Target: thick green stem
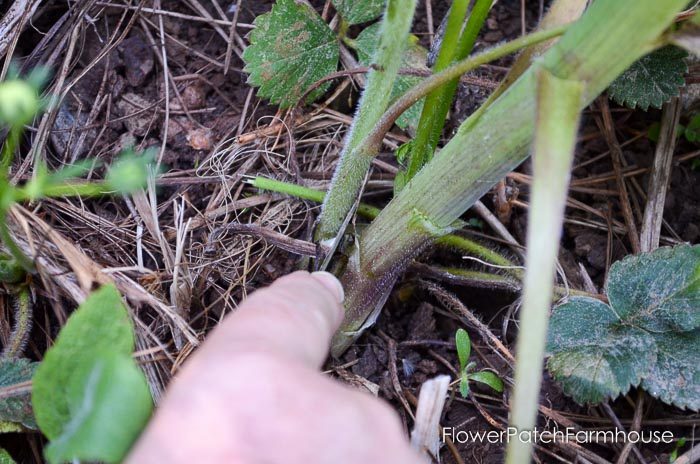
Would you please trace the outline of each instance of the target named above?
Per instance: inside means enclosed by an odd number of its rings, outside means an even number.
[[[531,34],[485,51],[477,55],[461,61],[438,73],[431,76],[412,88],[404,94],[389,107],[377,125],[362,143],[358,146],[357,151],[374,156],[380,148],[382,141],[397,119],[411,106],[434,90],[446,85],[454,79],[483,65],[514,53],[529,46],[563,35],[570,26],[565,25]]]
[[[335,173],[331,187],[325,199],[319,226],[316,235],[316,241],[333,240],[341,230],[346,219],[351,212],[361,192],[362,186],[373,159],[380,149],[384,137],[401,114],[422,98],[461,75],[489,62],[516,52],[521,49],[563,34],[568,27],[562,26],[550,30],[534,33],[486,51],[474,57],[456,63],[443,71],[428,78],[408,91],[392,104],[363,140],[350,152],[346,145]]]
[[[580,81],[558,79],[544,69],[538,75],[536,125],[533,161],[534,173],[530,199],[531,203],[528,220],[526,267],[517,349],[514,392],[512,398],[510,424],[519,431],[528,431],[534,429],[539,405],[539,391],[541,382],[550,306],[568,187],[580,117],[580,109],[584,87]],[[526,464],[530,462],[532,443],[528,441],[510,440],[507,447],[507,464]]]
[[[494,101],[522,75],[530,66],[533,60],[552,46],[555,39],[539,43],[527,48],[519,55],[498,87],[489,97],[485,103],[474,113],[470,116],[469,120],[476,120],[490,104]],[[584,12],[589,0],[554,0],[550,8],[538,26],[538,30],[545,30],[570,23],[578,19]]]
[[[471,125],[462,127],[436,158],[427,164],[387,206],[363,234],[342,278],[346,291],[346,318],[334,341],[333,352],[336,356],[343,352],[362,331],[373,323],[395,281],[413,257],[436,239],[436,235],[447,232],[456,219],[497,182],[526,158],[533,137],[536,101],[536,67],[542,67],[561,79],[581,81],[586,85],[582,103],[586,105],[598,95],[620,74],[637,59],[657,46],[659,37],[685,4],[685,0],[596,0],[579,21],[571,26],[560,40],[549,50]],[[416,216],[423,218],[419,222],[425,227],[416,227]]]
[[[354,149],[369,133],[374,128],[389,104],[392,89],[401,64],[400,58],[406,47],[416,5],[416,0],[389,0],[381,29],[380,42],[373,58],[372,69],[368,75],[366,85],[359,103],[359,109],[345,142],[341,157],[333,178],[333,187],[329,191],[323,206],[316,234],[316,241],[327,241],[335,239],[355,203],[371,163],[371,157],[356,156]]]
[[[406,180],[410,180],[426,162],[430,160],[435,150],[444,126],[445,121],[458,87],[458,78],[453,80],[434,91],[426,98],[417,134],[411,147],[411,154],[406,176]],[[435,71],[441,71],[454,61],[463,60],[471,54],[479,32],[482,28],[494,0],[476,0],[464,30],[456,45],[456,51],[447,62],[441,63],[436,62]],[[447,34],[442,46],[447,46]]]

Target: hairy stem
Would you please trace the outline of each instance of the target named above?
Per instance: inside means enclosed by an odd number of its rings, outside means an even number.
[[[440,87],[447,84],[456,78],[483,65],[514,53],[522,49],[538,43],[546,41],[564,34],[569,26],[564,25],[550,29],[530,34],[485,51],[475,56],[461,61],[452,65],[443,71],[431,76],[409,90],[390,106],[377,125],[367,137],[358,147],[358,152],[370,153],[372,157],[377,153],[385,136],[398,118],[409,108],[419,100]]]
[[[539,395],[552,291],[569,181],[580,117],[583,84],[578,81],[558,79],[544,69],[539,74],[537,84],[537,107],[533,162],[534,172],[528,221],[526,267],[522,307],[520,313],[520,327],[517,344],[514,392],[511,407],[511,425],[519,431],[532,430],[535,424],[539,403]],[[530,462],[531,443],[513,439],[507,446],[507,464],[526,464]]]
[[[367,77],[367,83],[360,100],[358,112],[345,142],[341,157],[335,172],[331,188],[324,203],[315,236],[316,241],[328,241],[336,238],[357,199],[366,175],[369,170],[371,160],[364,157],[353,156],[355,148],[375,126],[389,104],[392,89],[401,64],[400,58],[406,47],[416,5],[416,0],[389,0],[381,29],[379,45],[373,58],[372,68]]]
[[[596,0],[578,22],[569,27],[562,38],[489,107],[477,121],[461,127],[437,157],[427,164],[386,207],[359,239],[359,245],[352,254],[342,279],[346,289],[346,318],[334,341],[333,354],[341,354],[363,330],[373,324],[396,279],[412,259],[439,236],[447,233],[457,219],[497,182],[526,158],[533,137],[536,102],[536,69],[542,67],[555,76],[567,80],[581,81],[586,85],[581,106],[588,104],[637,59],[659,45],[658,39],[684,5],[686,0]]]
[[[527,48],[519,55],[498,87],[489,97],[485,103],[474,113],[468,118],[475,121],[485,109],[513,84],[529,67],[534,59],[551,47],[554,43],[554,39],[535,44]],[[538,30],[545,30],[570,23],[578,19],[584,12],[589,0],[554,0],[551,7],[538,26]]]
[[[344,223],[361,194],[362,186],[371,164],[372,160],[379,150],[384,137],[398,118],[411,106],[434,90],[460,76],[482,65],[513,53],[525,47],[562,35],[566,30],[566,26],[556,28],[528,35],[482,53],[472,58],[456,63],[443,71],[428,78],[409,90],[393,104],[381,117],[362,140],[352,149],[346,144],[341,155],[341,161],[336,169],[331,187],[325,199],[315,238],[318,241],[334,240],[340,232]]]
[[[3,348],[2,359],[13,359],[21,356],[28,339],[32,326],[32,317],[33,313],[29,289],[23,285],[15,298],[14,307],[14,313],[15,323],[7,345]]]

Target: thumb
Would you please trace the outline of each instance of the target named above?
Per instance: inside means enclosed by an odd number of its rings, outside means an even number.
[[[264,353],[302,363],[310,367],[319,368],[327,356],[332,336],[337,329],[343,317],[343,290],[339,281],[331,274],[324,272],[311,273],[300,271],[288,275],[279,279],[267,288],[255,292],[241,304],[239,308],[216,329],[203,348],[211,353],[214,350],[227,356],[234,356],[246,353]]]

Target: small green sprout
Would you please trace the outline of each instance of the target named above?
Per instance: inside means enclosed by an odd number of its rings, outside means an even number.
[[[468,333],[461,328],[456,331],[455,341],[460,367],[460,393],[465,399],[469,394],[470,390],[469,383],[470,381],[482,383],[497,392],[502,393],[504,389],[503,381],[495,373],[488,370],[484,370],[473,372],[477,364],[473,361],[469,362],[471,351],[471,342]]]
[[[670,453],[669,458],[669,463],[671,464],[675,462],[677,460],[680,449],[684,447],[687,441],[686,438],[683,437],[679,439],[678,440],[672,452]]]

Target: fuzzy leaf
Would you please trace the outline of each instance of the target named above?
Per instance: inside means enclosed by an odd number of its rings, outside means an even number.
[[[96,357],[97,361],[78,370],[68,385],[69,404],[72,414],[70,422],[65,426],[64,433],[50,443],[46,450],[47,459],[52,463],[84,461],[120,462],[124,457],[148,421],[152,406],[152,401],[147,383],[142,373],[132,359],[130,355],[105,351]]]
[[[622,320],[628,320],[636,326],[651,332],[688,331],[700,327],[700,246],[683,246],[660,248],[653,252],[629,257],[613,264],[610,269],[607,288],[610,303]]]
[[[377,23],[363,30],[356,39],[358,59],[362,65],[369,66],[372,62],[373,55],[379,42],[381,24]],[[419,45],[415,36],[410,36],[411,42],[404,53],[402,61],[402,68],[414,69],[428,72],[430,71],[426,64],[427,58],[427,50]],[[421,99],[398,118],[395,124],[403,129],[415,130],[419,122],[424,100]],[[421,77],[409,75],[398,75],[390,96],[392,102],[401,96],[412,87],[421,82]]]
[[[342,18],[350,24],[359,24],[374,20],[380,16],[385,9],[386,0],[332,0],[333,5],[340,14]]]
[[[31,397],[29,392],[25,392],[0,399],[0,422],[7,423],[18,423],[28,428],[35,429],[37,428],[32,409],[31,402]],[[7,388],[31,380],[38,364],[25,359],[4,359],[0,361],[0,388]]]
[[[244,51],[245,70],[249,75],[248,83],[258,87],[258,96],[268,99],[283,108],[295,106],[310,86],[325,76],[336,71],[339,58],[339,45],[334,33],[315,11],[310,6],[290,0],[278,0],[270,12],[257,17],[255,21],[255,28],[249,36],[250,44]],[[308,96],[308,101],[313,101],[325,92],[330,84],[326,83],[315,90]]]
[[[562,384],[564,391],[580,403],[595,403],[626,393],[630,387],[640,385],[652,395],[668,403],[695,410],[700,409],[700,372],[697,367],[697,361],[700,357],[700,310],[700,246],[681,245],[673,248],[661,248],[653,252],[629,257],[614,264],[610,270],[608,282],[609,305],[593,298],[575,297],[556,308],[551,317],[548,344],[548,368],[556,380]]]
[[[88,436],[85,427],[91,428],[89,433],[102,434],[102,439],[113,442],[112,446],[104,448],[105,454],[89,455],[89,460],[113,462],[118,447],[123,457],[144,424],[141,418],[149,416],[152,405],[144,401],[144,379],[131,357],[134,347],[134,333],[128,313],[116,288],[112,285],[106,285],[91,294],[70,317],[60,333],[53,347],[48,350],[33,379],[32,401],[37,422],[41,430],[59,450],[74,451],[89,447],[90,443],[76,444],[75,440]],[[50,460],[55,462],[72,459],[57,450]],[[111,414],[110,420],[95,420],[99,415]],[[127,362],[133,364],[133,369],[129,370],[123,366]],[[138,375],[140,382],[134,380]]]
[[[696,411],[700,410],[700,369],[698,365],[700,358],[700,330],[669,336],[668,334],[653,334],[658,350],[656,363],[653,368],[654,375],[643,378],[641,385],[648,393],[664,402]]]
[[[639,384],[643,375],[647,374],[651,365],[655,360],[654,342],[641,330],[622,326],[618,317],[608,305],[596,299],[581,297],[576,297],[556,308],[551,317],[547,351],[549,355],[548,368],[556,380],[560,382],[565,392],[580,403],[598,403],[607,398],[613,398],[628,391],[631,386]]]
[[[651,106],[659,109],[666,101],[679,94],[679,89],[685,85],[684,76],[688,69],[685,59],[688,53],[674,46],[667,46],[642,57],[612,83],[609,88],[609,96],[618,103],[633,109],[640,108],[646,111]]]

